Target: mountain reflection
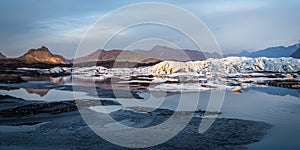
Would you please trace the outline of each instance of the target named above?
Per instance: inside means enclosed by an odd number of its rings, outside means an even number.
[[[45,96],[45,94],[46,96],[49,91],[49,89],[41,89],[29,88],[25,88],[26,92],[30,94],[36,94],[40,96],[41,97]]]
[[[26,81],[45,81],[57,84],[62,84],[71,83],[72,81],[71,76],[62,76],[58,77],[44,76],[22,76],[22,79]]]

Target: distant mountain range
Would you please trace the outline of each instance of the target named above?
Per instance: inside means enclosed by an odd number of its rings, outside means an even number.
[[[0,52],[0,58],[5,58],[7,57]]]
[[[68,60],[63,57],[64,56],[52,54],[48,48],[44,46],[37,49],[31,49],[23,55],[17,58],[7,58],[2,54],[0,53],[1,64],[0,68],[34,67],[46,68],[59,65],[62,66],[72,66],[73,63],[79,66],[86,66],[95,65],[107,67],[131,67],[146,66],[153,65],[165,60],[184,61],[189,61],[204,60],[208,58],[222,58],[221,54],[215,53],[203,52],[196,50],[191,50],[185,49],[183,50],[171,48],[170,47],[157,45],[150,50],[104,50],[100,49],[88,55],[71,60]],[[234,56],[257,57],[270,57],[274,58],[283,57],[289,57],[300,58],[300,48],[296,45],[286,47],[282,46],[268,48],[254,52],[250,52],[244,51],[238,54],[231,54],[225,56]]]
[[[237,56],[242,57],[242,56],[255,58],[258,57],[268,57],[272,58],[287,57],[291,57],[293,53],[297,50],[297,44],[294,45],[286,47],[282,46],[274,47],[272,47],[257,51],[253,52],[244,51],[238,54],[233,54],[225,55],[226,57],[231,56]]]
[[[298,48],[291,56],[291,57],[300,59],[300,48]]]
[[[117,67],[117,68],[145,66],[152,65],[161,62],[162,60],[155,58],[152,57],[148,55],[135,52],[127,50],[104,50],[100,49],[88,55],[81,57],[73,59],[73,64],[80,67],[83,66],[94,66],[94,65],[107,67],[108,68]]]
[[[146,54],[155,58],[161,59],[164,60],[168,60],[185,61],[204,60],[208,58],[222,58],[222,56],[220,54],[216,53],[202,52],[198,50],[189,50],[187,49],[183,50],[171,48],[170,47],[157,45],[150,50],[134,50],[134,52],[143,53],[141,54]]]
[[[73,62],[76,63],[90,62],[101,61],[114,61],[116,60],[120,62],[142,62],[147,63],[156,62],[164,60],[188,61],[193,60],[204,60],[207,58],[222,58],[220,57],[222,56],[217,53],[203,53],[199,51],[195,50],[184,50],[174,49],[169,47],[163,46],[159,46],[159,45],[154,47],[150,50],[132,50],[134,51],[128,50],[103,50],[101,49],[94,52],[88,55],[74,59]]]
[[[141,62],[156,61],[160,59],[153,58],[150,56],[146,54],[143,54],[127,50],[104,50],[100,49],[88,55],[74,59],[73,62],[78,63],[86,62],[101,61],[118,61],[122,62],[126,61],[131,62]]]

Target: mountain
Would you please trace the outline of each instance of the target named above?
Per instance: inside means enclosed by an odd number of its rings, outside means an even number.
[[[98,66],[109,67],[107,68],[116,67],[122,67],[120,68],[127,67],[134,67],[152,65],[161,62],[162,60],[155,58],[152,57],[146,54],[143,54],[127,50],[104,50],[100,49],[86,56],[81,57],[73,59],[73,63],[77,65],[78,66],[88,66],[95,65],[95,61],[96,62]]]
[[[74,63],[88,62],[99,61],[119,61],[138,62],[144,62],[152,58],[151,57],[151,56],[145,54],[137,53],[132,51],[126,50],[104,50],[100,49],[86,56],[80,57],[73,60]]]
[[[0,52],[0,58],[5,58],[7,57]]]
[[[288,57],[292,55],[296,50],[297,49],[297,45],[296,44],[291,46],[285,47],[284,46],[272,47],[268,48],[254,52],[252,52],[244,51],[238,54],[230,54],[225,56],[237,56],[242,57],[242,56],[255,58],[260,57],[278,58],[281,57]]]
[[[0,70],[4,71],[7,70],[13,70],[19,68],[25,67],[30,68],[34,68],[47,69],[59,66],[70,67],[73,65],[67,60],[63,57],[59,55],[55,55],[50,52],[49,49],[44,46],[40,47],[42,48],[28,50],[28,52],[21,56],[17,58],[2,58],[1,61],[0,66]]]
[[[57,55],[52,54],[47,47],[43,46],[41,48],[35,49],[31,49],[26,53],[20,57],[18,58],[22,60],[23,60],[28,63],[40,63],[57,64],[67,64],[69,63],[63,56]]]
[[[300,59],[300,48],[298,48],[290,57],[296,58]]]
[[[220,58],[222,57],[220,54],[216,53],[203,52],[196,50],[189,50],[187,49],[183,50],[171,48],[170,47],[157,45],[150,50],[146,51],[147,50],[135,50],[135,51],[140,53],[149,55],[155,58],[157,58],[165,60],[187,61],[200,60],[204,60],[208,58]]]

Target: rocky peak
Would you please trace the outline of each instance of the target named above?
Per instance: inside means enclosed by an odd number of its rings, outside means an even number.
[[[31,49],[25,54],[30,53],[43,52],[45,52],[51,54],[52,54],[47,47],[43,46],[39,47],[41,48],[35,49]]]
[[[66,64],[68,63],[65,58],[59,55],[56,55],[52,54],[48,48],[44,46],[41,47],[37,49],[30,49],[27,53],[20,57],[20,58],[25,60],[25,61],[34,63],[39,62],[43,63],[56,64]]]
[[[49,49],[47,47],[43,46],[40,46],[42,47],[37,49],[38,51],[42,51],[49,52],[50,53]]]

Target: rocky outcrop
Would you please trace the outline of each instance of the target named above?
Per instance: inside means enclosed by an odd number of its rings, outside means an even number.
[[[27,53],[20,57],[18,58],[21,59],[28,63],[39,63],[56,64],[68,64],[69,62],[63,57],[59,55],[55,55],[51,53],[47,47],[43,46],[41,48],[35,49],[30,49]]]

